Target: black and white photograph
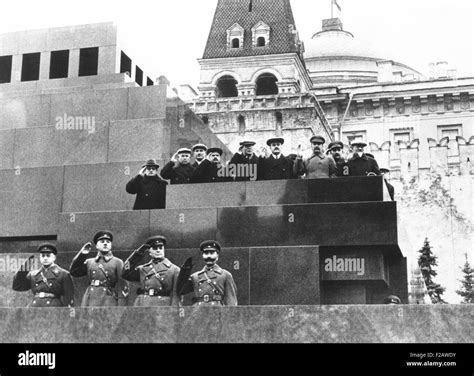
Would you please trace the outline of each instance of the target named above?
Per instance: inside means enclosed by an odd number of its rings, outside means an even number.
[[[399,373],[473,375],[474,311],[474,3],[470,0],[421,0],[80,0],[5,0],[0,7],[0,343],[0,375],[68,373],[73,353],[88,355],[108,350],[118,359],[132,357],[134,344],[145,360],[169,344],[307,344],[315,362],[331,359],[332,367],[348,367],[344,359],[361,362],[349,370],[362,371],[380,365]],[[225,358],[232,352],[221,347],[211,358]],[[181,355],[194,350],[173,348]]]

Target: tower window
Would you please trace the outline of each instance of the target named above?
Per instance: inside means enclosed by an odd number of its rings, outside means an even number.
[[[244,29],[237,23],[233,25],[227,30],[227,47],[230,49],[242,48],[243,47],[244,35]]]
[[[208,116],[202,116],[202,120],[205,125],[208,125],[209,124],[209,120]]]
[[[51,79],[64,78],[68,78],[69,56],[69,50],[62,50],[58,51],[51,51],[50,67],[49,78]]]
[[[273,95],[278,94],[279,90],[278,89],[277,83],[278,81],[276,77],[272,74],[268,73],[265,73],[260,76],[259,77],[256,82],[256,95]]]
[[[6,56],[1,56],[0,59],[0,84],[3,83],[7,83],[11,82],[12,61],[12,57],[13,56],[10,55]]]
[[[246,127],[245,118],[243,115],[239,115],[237,119],[238,120],[239,130],[239,135],[244,135],[246,131]]]
[[[252,43],[253,47],[263,47],[269,44],[270,36],[270,28],[267,24],[262,21],[260,21],[251,29],[252,33]]]
[[[79,68],[79,76],[89,76],[98,74],[98,65],[99,47],[94,47],[92,48],[86,48],[80,49]]]
[[[238,96],[237,85],[237,81],[232,76],[228,75],[221,77],[218,81],[216,86],[216,96],[219,98],[237,97]]]
[[[232,48],[239,48],[240,46],[240,40],[238,38],[234,38],[232,41]]]
[[[30,53],[28,54],[24,54],[23,57],[21,75],[21,81],[34,81],[39,79],[40,61],[40,53]]]

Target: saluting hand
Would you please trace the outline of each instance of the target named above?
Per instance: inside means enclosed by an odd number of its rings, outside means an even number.
[[[141,245],[137,250],[137,253],[142,256],[146,253],[145,252],[149,250],[150,248],[151,247],[147,244],[145,244]]]
[[[299,144],[296,151],[298,152],[296,153],[298,158],[301,158],[302,156],[302,148],[301,144]]]
[[[144,167],[140,169],[139,174],[140,176],[144,177],[145,175],[146,167]]]
[[[171,158],[171,161],[175,163],[175,164],[178,163],[178,157],[177,159],[178,153],[177,151]]]
[[[90,242],[88,242],[82,247],[80,252],[83,254],[89,254],[89,251],[90,253],[92,247],[92,243]]]
[[[26,261],[23,265],[20,270],[25,272],[29,272],[31,269],[32,260],[34,259],[35,255],[31,255]]]

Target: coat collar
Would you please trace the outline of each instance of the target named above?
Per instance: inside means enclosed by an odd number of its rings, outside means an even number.
[[[95,259],[96,262],[100,261],[100,259],[103,259],[106,263],[110,261],[113,257],[112,251],[109,251],[106,255],[102,255],[99,251]]]
[[[59,270],[57,265],[53,263],[50,267],[46,268],[43,266],[42,266],[37,270],[34,272],[33,273],[34,276],[37,276],[41,274],[42,273],[45,275],[49,273],[53,273],[56,276],[60,275],[59,274]]]
[[[166,258],[160,262],[156,263],[153,262],[153,260],[143,265],[150,268],[150,269],[147,274],[151,274],[154,273],[153,268],[155,271],[156,272],[160,272],[165,271],[171,268],[171,262],[167,259]]]

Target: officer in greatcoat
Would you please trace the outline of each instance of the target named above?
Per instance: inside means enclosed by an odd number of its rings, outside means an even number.
[[[53,245],[48,243],[44,243],[39,246],[37,251],[40,255],[41,269],[30,271],[29,266],[34,256],[30,257],[22,268],[15,274],[13,282],[13,290],[18,291],[26,291],[31,290],[33,294],[33,299],[29,307],[74,307],[74,286],[72,278],[69,272],[55,264],[57,252],[57,248]]]
[[[293,171],[293,161],[282,154],[281,149],[284,142],[284,138],[272,138],[267,141],[267,145],[270,147],[271,153],[268,157],[261,156],[259,157],[258,168],[258,180],[287,180],[297,178]]]
[[[155,159],[149,159],[142,167],[137,176],[136,176],[129,181],[126,186],[126,191],[130,194],[137,194],[133,210],[141,210],[164,209],[166,205],[166,187],[168,183],[158,176],[158,172],[159,166]]]
[[[330,156],[334,159],[336,167],[336,176],[340,177],[349,176],[349,169],[347,165],[347,161],[344,158],[342,154],[344,147],[343,143],[340,141],[331,142],[328,146],[328,152]]]
[[[221,268],[217,264],[221,250],[221,246],[217,241],[211,240],[201,242],[200,249],[206,266],[201,270],[191,275],[192,267],[192,258],[188,258],[182,267],[178,280],[178,295],[184,295],[194,291],[193,305],[230,306],[237,306],[237,288],[231,273]]]
[[[325,143],[324,137],[320,136],[313,136],[310,140],[313,150],[313,154],[308,158],[303,159],[302,155],[298,155],[294,165],[294,173],[298,176],[305,175],[305,179],[331,178],[336,176],[336,167],[334,159],[324,154],[323,146]]]
[[[170,180],[171,185],[182,184],[189,184],[195,169],[191,164],[191,150],[186,148],[181,148],[175,153],[171,159],[163,168],[161,172],[161,176],[163,179]]]
[[[179,297],[177,293],[177,281],[180,270],[180,268],[169,261],[165,256],[166,237],[159,235],[148,238],[146,243],[132,253],[132,254],[125,262],[122,277],[131,282],[140,282],[141,287],[137,290],[137,297],[133,306],[179,306]],[[148,253],[152,259],[149,262],[143,263]]]
[[[112,254],[112,246],[113,236],[111,232],[107,231],[100,231],[94,237],[93,241],[98,252],[96,257],[89,258],[92,245],[90,242],[86,243],[74,258],[70,268],[70,272],[73,277],[80,277],[87,276],[89,285],[84,295],[81,306],[83,307],[106,306],[122,306],[126,305],[129,293],[128,282],[122,278],[123,265],[123,261]]]

